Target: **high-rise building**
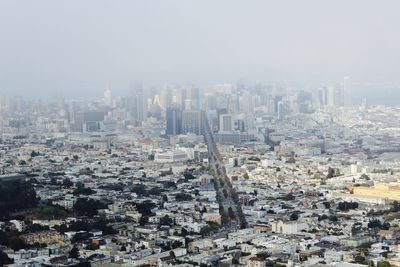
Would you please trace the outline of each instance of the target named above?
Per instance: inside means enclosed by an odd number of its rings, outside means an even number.
[[[200,109],[200,92],[199,88],[194,87],[190,87],[188,91],[187,99],[190,99],[192,102],[192,107],[195,109]]]
[[[282,120],[284,119],[286,114],[285,113],[285,106],[283,101],[279,101],[277,104],[277,116],[278,120]]]
[[[221,113],[219,122],[220,124],[219,131],[222,132],[230,132],[234,130],[234,120],[232,114],[222,114]]]
[[[345,76],[343,79],[342,90],[343,97],[342,95],[343,103],[346,107],[347,106],[351,105],[351,85],[351,80],[349,76]]]
[[[104,92],[104,102],[107,106],[111,107],[112,105],[112,93],[109,86],[107,86],[107,88]]]
[[[319,88],[318,90],[318,94],[317,96],[320,109],[321,108],[327,105],[327,88],[325,87],[321,88]]]
[[[331,86],[327,88],[327,105],[331,107],[333,107],[337,105],[337,91],[335,87]]]
[[[162,88],[160,96],[160,106],[165,110],[172,105],[173,101],[172,89],[170,88],[169,84],[167,84]]]
[[[208,96],[207,94],[206,101],[207,101],[206,105],[207,109],[214,110],[218,109],[217,108],[217,98],[215,94],[209,94]]]
[[[182,113],[182,129],[183,133],[194,133],[198,135],[202,134],[201,133],[201,111],[199,110],[184,110]]]
[[[277,113],[278,113],[278,106],[279,102],[281,102],[283,98],[282,95],[275,95],[274,98],[274,112]]]
[[[133,88],[132,87],[131,95],[128,101],[128,109],[135,123],[140,124],[146,119],[147,107],[147,103],[145,97],[144,98],[143,86],[141,82],[135,84]]]
[[[177,101],[176,102],[181,104],[181,106],[185,107],[185,102],[188,100],[190,100],[192,104],[190,105],[192,106],[191,109],[200,109],[200,93],[199,88],[196,88],[191,86],[186,88],[181,89],[179,97],[180,97],[180,101],[181,102]]]
[[[192,110],[192,105],[193,107],[192,103],[192,100],[188,99],[187,98],[184,102],[184,110]]]
[[[312,98],[312,96],[310,92],[307,92],[302,90],[297,93],[297,103],[298,111],[301,113],[307,113],[311,112]]]
[[[104,117],[105,115],[103,111],[87,111],[83,113],[83,126],[82,128],[83,132],[90,132],[97,131],[101,130],[103,121],[104,121]]]
[[[168,107],[166,111],[166,134],[171,135],[177,135],[182,133],[182,110],[178,107]]]

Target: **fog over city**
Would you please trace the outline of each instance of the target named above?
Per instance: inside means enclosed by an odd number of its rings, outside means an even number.
[[[400,39],[398,32],[400,3],[396,1],[322,1],[316,0],[294,1],[226,1],[170,1],[117,1],[95,0],[79,1],[61,0],[57,1],[1,0],[0,8],[0,93],[42,96],[62,95],[68,97],[85,96],[99,96],[109,82],[115,91],[122,94],[132,81],[141,80],[148,86],[159,86],[167,82],[174,84],[194,84],[201,87],[216,83],[236,83],[240,78],[249,83],[279,83],[306,86],[318,86],[339,81],[345,76],[351,76],[354,83],[355,97],[359,102],[365,90],[371,100],[384,103],[385,99],[379,98],[381,92],[399,95]]]
[[[334,0],[241,0],[0,0],[0,266],[15,267],[368,267],[400,267],[400,1]]]

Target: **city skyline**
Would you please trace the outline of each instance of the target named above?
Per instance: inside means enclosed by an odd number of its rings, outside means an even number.
[[[0,266],[17,267],[346,267],[400,267],[400,75],[399,1],[338,0],[334,1],[308,0],[216,0],[0,0]]]
[[[131,80],[142,80],[150,86],[160,86],[166,81],[176,84],[192,83],[202,87],[210,84],[227,82],[234,83],[240,79],[270,83],[275,81],[308,83],[335,82],[345,76],[351,76],[354,82],[380,84],[377,88],[362,85],[359,90],[372,91],[378,95],[382,83],[391,83],[397,91],[400,83],[397,73],[400,41],[396,27],[400,22],[395,10],[400,5],[395,0],[379,4],[368,1],[337,1],[330,3],[308,0],[297,3],[289,1],[255,1],[250,4],[238,1],[200,2],[184,1],[121,1],[117,4],[112,4],[108,1],[73,2],[69,1],[11,1],[7,0],[0,3],[0,29],[3,34],[0,46],[0,93],[15,93],[44,96],[50,94],[72,96],[80,95],[95,96],[101,93],[106,83],[110,82],[115,90],[125,90]]]

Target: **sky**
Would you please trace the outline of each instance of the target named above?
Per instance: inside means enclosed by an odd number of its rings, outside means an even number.
[[[340,81],[343,76],[350,76],[352,80],[364,83],[387,83],[400,84],[400,15],[400,1],[338,0],[333,1],[311,0],[195,0],[0,0],[0,93],[7,93],[36,96],[59,95],[100,95],[109,82],[113,91],[126,91],[132,81],[142,80],[145,85],[161,85],[167,81],[176,84],[190,83],[202,86],[214,83],[235,82],[239,80],[268,82],[275,81],[328,82]]]

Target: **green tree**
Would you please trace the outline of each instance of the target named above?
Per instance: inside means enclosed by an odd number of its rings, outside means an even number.
[[[263,252],[261,252],[256,254],[257,256],[258,257],[264,260],[265,260],[272,255],[269,255],[271,254],[265,251]]]
[[[290,220],[295,221],[297,221],[299,217],[297,213],[292,213],[290,216]]]
[[[31,208],[37,205],[38,201],[35,190],[33,186],[30,182],[19,181],[8,182],[0,184],[0,217],[4,216],[14,211],[19,211],[24,209]]]
[[[80,216],[93,216],[98,214],[98,209],[102,209],[106,208],[106,204],[105,206],[101,201],[85,198],[78,198],[76,202],[73,207],[74,211]]]
[[[173,225],[173,220],[167,215],[164,216],[160,218],[159,226],[166,225],[170,226]]]
[[[17,236],[11,236],[8,241],[8,246],[14,250],[18,250],[27,248],[27,246],[23,240]]]
[[[68,255],[68,258],[72,258],[76,259],[79,258],[79,249],[75,246],[73,246],[73,247],[70,251]]]
[[[4,266],[9,264],[13,264],[14,262],[14,260],[8,257],[8,255],[2,251],[0,251],[0,266]]]
[[[400,205],[398,201],[393,201],[391,204],[391,211],[394,212],[399,212],[400,210]]]
[[[392,265],[390,263],[386,261],[383,261],[378,263],[378,267],[389,267]]]

